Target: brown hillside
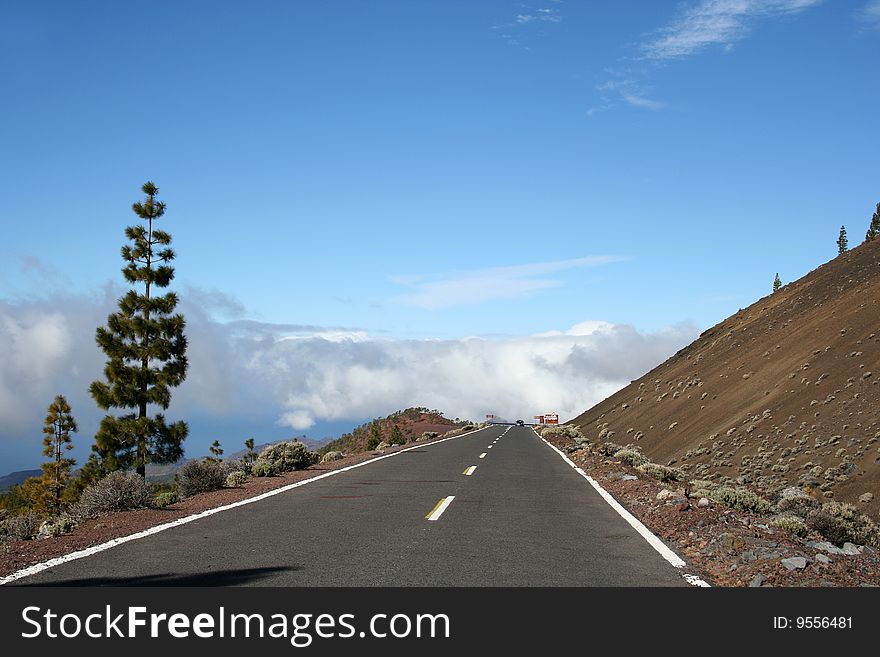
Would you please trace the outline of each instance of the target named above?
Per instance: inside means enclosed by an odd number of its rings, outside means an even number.
[[[855,503],[876,520],[880,501],[880,299],[880,239],[847,252],[704,332],[696,341],[647,374],[571,421],[589,438],[639,446],[654,462],[673,463],[693,477],[737,479],[771,495],[787,486],[798,485],[824,491],[824,496]],[[864,493],[873,493],[872,502],[857,502]]]

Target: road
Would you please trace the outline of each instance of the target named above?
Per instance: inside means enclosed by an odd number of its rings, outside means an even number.
[[[19,585],[373,586],[687,586],[680,573],[667,562],[602,499],[596,491],[528,427],[491,426],[474,433],[440,443],[429,444],[285,492],[264,500],[223,512],[63,564],[15,582]]]

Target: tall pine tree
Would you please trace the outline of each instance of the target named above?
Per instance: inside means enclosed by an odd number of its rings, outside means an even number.
[[[781,280],[778,273],[776,273],[773,283],[773,291],[774,293],[779,290],[782,285]]]
[[[839,251],[840,256],[848,250],[848,241],[845,226],[842,225],[840,228],[839,237],[837,242]]]
[[[93,449],[100,459],[103,471],[133,468],[145,478],[147,462],[168,463],[177,461],[183,454],[182,444],[188,433],[187,425],[182,420],[168,425],[163,414],[148,415],[148,407],[152,405],[167,409],[171,400],[170,388],[178,386],[185,378],[187,367],[184,316],[173,313],[179,300],[174,292],[156,296],[155,288],[166,288],[174,277],[174,270],[169,264],[175,257],[169,233],[156,229],[154,223],[165,214],[166,204],[156,200],[158,189],[151,181],[141,187],[147,198],[132,205],[133,212],[146,223],[127,227],[125,233],[132,244],[123,246],[120,253],[127,265],[121,270],[127,282],[141,289],[132,289],[118,301],[119,311],[108,316],[107,326],[96,329],[96,341],[108,358],[104,371],[106,381],[93,381],[90,391],[97,404],[104,410],[115,408],[133,410],[120,416],[106,415],[102,420]]]
[[[867,230],[865,241],[870,241],[876,239],[880,234],[880,203],[878,203],[870,224],[868,231]]]
[[[52,460],[42,465],[43,475],[43,480],[47,494],[47,506],[57,513],[61,511],[62,495],[70,478],[70,469],[75,463],[74,459],[64,458],[64,453],[73,448],[70,434],[78,430],[76,422],[72,415],[72,409],[64,396],[58,394],[49,406],[43,429],[44,438],[43,443],[44,447],[43,454]]]

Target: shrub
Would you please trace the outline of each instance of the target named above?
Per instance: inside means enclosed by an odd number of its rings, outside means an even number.
[[[251,475],[258,477],[270,477],[275,475],[276,471],[274,465],[267,461],[258,458],[253,464],[251,468]]]
[[[820,506],[819,501],[814,498],[807,495],[799,495],[781,499],[775,506],[775,511],[780,514],[791,516],[797,516],[804,520],[808,516],[810,512]]]
[[[157,494],[153,500],[153,506],[156,508],[163,508],[176,503],[180,500],[178,492],[171,489],[171,491],[164,491]]]
[[[440,435],[439,434],[438,432],[431,431],[427,431],[422,433],[421,438],[417,440],[428,440],[436,438]]]
[[[39,529],[37,536],[39,538],[57,537],[70,532],[75,529],[78,524],[74,518],[68,514],[64,513],[55,518],[43,522]]]
[[[37,535],[40,525],[40,516],[29,509],[23,513],[12,516],[0,523],[0,536],[7,539],[14,540],[29,540],[33,538]]]
[[[598,446],[599,453],[608,456],[613,456],[615,453],[624,449],[624,447],[615,443],[611,442],[605,442]]]
[[[177,488],[180,496],[185,498],[196,494],[220,489],[224,486],[226,479],[226,473],[223,466],[216,461],[202,460],[191,460],[183,465],[177,473]]]
[[[775,526],[796,536],[802,536],[807,533],[807,529],[806,525],[802,519],[796,516],[783,516],[771,521]]]
[[[646,462],[637,466],[636,469],[646,475],[657,479],[663,482],[667,482],[678,481],[684,478],[684,474],[679,470],[666,466],[650,462]]]
[[[583,435],[578,427],[574,425],[558,425],[556,426],[547,426],[541,430],[541,438],[567,437],[579,443],[587,442],[587,439]]]
[[[338,451],[329,451],[323,455],[320,461],[322,463],[326,463],[338,460],[342,458],[342,453]]]
[[[224,460],[219,462],[222,468],[224,473],[227,477],[232,473],[239,472],[245,475],[250,474],[251,462],[241,459],[239,460]]]
[[[225,481],[225,486],[228,488],[237,488],[244,484],[247,479],[247,475],[241,470],[234,470],[228,474]]]
[[[637,451],[632,449],[622,449],[613,454],[614,457],[634,467],[644,464],[649,462],[647,458]]]
[[[77,518],[91,518],[106,513],[136,509],[149,506],[152,500],[152,495],[143,478],[136,473],[117,470],[84,489],[79,501],[72,510],[72,515]]]
[[[720,486],[709,492],[709,498],[715,501],[737,510],[762,514],[769,512],[771,507],[770,503],[747,489],[743,488],[733,488],[726,486]]]
[[[298,441],[287,441],[266,447],[258,459],[272,464],[276,472],[286,472],[300,469],[304,469],[317,462],[317,454],[308,450],[304,444]]]
[[[691,481],[687,484],[686,489],[690,497],[702,497],[711,498],[711,491],[718,487],[718,484],[708,480],[696,479]]]
[[[873,521],[850,504],[831,501],[823,504],[821,508],[812,510],[808,515],[806,521],[806,526],[816,531],[829,541],[838,545],[849,542],[880,547],[880,531]]]

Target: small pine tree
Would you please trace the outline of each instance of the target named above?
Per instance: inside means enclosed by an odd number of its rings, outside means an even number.
[[[129,226],[124,233],[133,244],[122,246],[121,254],[126,264],[122,271],[128,284],[143,284],[143,295],[132,289],[119,302],[119,311],[108,316],[107,327],[99,327],[96,332],[96,341],[108,358],[104,373],[106,380],[92,382],[90,391],[98,406],[105,410],[112,408],[129,409],[133,411],[118,417],[108,415],[103,418],[93,448],[104,470],[135,468],[138,474],[145,478],[147,462],[173,463],[183,456],[182,444],[188,433],[187,425],[182,420],[168,425],[163,414],[148,416],[148,405],[155,405],[167,410],[171,399],[170,388],[178,386],[184,379],[187,371],[185,321],[182,315],[173,313],[179,299],[174,292],[156,297],[153,288],[167,288],[175,275],[170,263],[175,257],[169,233],[154,228],[154,222],[165,214],[166,204],[156,200],[158,189],[151,181],[141,187],[147,198],[132,205],[133,212],[147,225]]]
[[[224,451],[221,446],[219,440],[214,440],[209,449],[211,456],[205,459],[214,462],[220,461]]]
[[[773,291],[774,293],[779,290],[782,285],[782,283],[779,277],[779,273],[776,273],[775,278],[773,282]]]
[[[401,430],[399,426],[395,424],[392,429],[390,435],[389,441],[391,445],[400,445],[405,444],[405,439]]]
[[[77,432],[78,428],[69,404],[63,395],[57,395],[49,406],[43,429],[43,454],[53,460],[42,465],[45,487],[48,494],[47,506],[57,513],[61,511],[63,494],[71,475],[71,467],[75,464],[75,460],[70,458],[64,458],[64,453],[72,449],[71,433]]]
[[[368,439],[365,447],[369,450],[375,449],[382,441],[382,434],[379,422],[374,420],[370,426]]]
[[[848,241],[845,226],[842,225],[840,228],[839,237],[837,241],[838,247],[838,254],[841,255],[848,250]]]
[[[870,224],[868,231],[867,230],[865,241],[867,242],[876,239],[880,234],[880,203],[878,203]]]

